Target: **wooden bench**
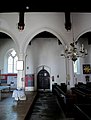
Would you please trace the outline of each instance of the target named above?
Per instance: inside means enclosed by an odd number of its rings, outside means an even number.
[[[80,103],[78,104],[82,103],[86,103],[90,104],[91,102],[91,93],[90,89],[84,88],[86,87],[78,86],[80,87],[75,87],[71,88],[72,92],[72,93],[76,94],[77,98],[77,103]]]
[[[5,90],[9,90],[10,92],[10,86],[0,86],[0,101],[2,97],[2,91]]]
[[[73,94],[69,93],[71,94],[67,93],[67,91],[65,92],[62,90],[60,85],[56,85],[54,84],[52,88],[52,90],[55,96],[56,94],[57,98],[57,99],[59,103],[59,104],[63,110],[66,116],[72,117],[73,113],[74,104],[76,103],[76,96],[77,95]]]
[[[74,113],[75,120],[91,120],[91,104],[74,104],[74,108],[75,114]]]

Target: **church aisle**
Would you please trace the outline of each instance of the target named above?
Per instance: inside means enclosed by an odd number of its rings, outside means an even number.
[[[3,92],[2,96],[2,100],[0,102],[0,120],[28,120],[26,119],[28,111],[32,108],[33,102],[35,101],[37,94],[37,92],[30,92],[26,91],[26,93],[25,91],[27,99],[25,100],[20,101],[16,102],[12,97],[12,92]]]
[[[39,96],[36,102],[35,103],[32,113],[29,120],[69,120],[67,119],[66,118],[64,114],[57,103],[56,97],[50,92],[39,92]]]

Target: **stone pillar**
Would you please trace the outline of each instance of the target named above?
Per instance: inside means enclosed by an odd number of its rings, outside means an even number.
[[[25,87],[25,74],[24,69],[22,70],[18,70],[17,77],[17,89],[22,89],[20,88],[24,89]],[[24,65],[24,55],[25,54],[21,53],[20,52],[18,60],[22,60]]]
[[[69,77],[69,60],[67,59],[65,59],[66,67],[66,83],[68,86],[70,78]]]
[[[73,87],[74,87],[74,70],[73,61],[71,60],[69,60],[69,69],[70,81],[70,88]]]
[[[65,59],[66,63],[66,79],[67,91],[71,90],[70,89],[70,78],[69,65],[69,59],[67,58]]]

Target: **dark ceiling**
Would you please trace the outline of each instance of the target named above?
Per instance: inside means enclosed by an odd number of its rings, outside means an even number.
[[[91,12],[91,6],[90,1],[86,0],[81,0],[83,1],[79,0],[80,1],[76,0],[20,0],[22,1],[16,0],[2,0],[0,4],[0,13],[11,12],[23,12],[21,11],[26,12],[80,12],[78,13],[82,12],[81,13],[85,12],[87,13]],[[39,36],[43,37],[45,36],[48,37],[53,37],[53,36],[47,33],[42,33],[44,34],[40,34],[35,37],[41,37]],[[6,35],[2,34],[0,34],[0,37],[6,38]],[[90,35],[88,36],[91,36],[91,32]],[[87,37],[86,35],[85,37]]]
[[[88,42],[88,44],[91,44],[91,32],[87,32],[83,34],[80,38],[87,38]]]
[[[20,0],[22,1],[16,0],[2,0],[0,4],[0,12],[18,12],[22,11],[27,12],[63,12],[67,11],[74,12],[91,12],[91,6],[90,1],[86,0],[79,1],[77,0]]]
[[[43,32],[42,32],[36,35],[34,38],[55,38],[57,37],[49,32],[45,31]]]

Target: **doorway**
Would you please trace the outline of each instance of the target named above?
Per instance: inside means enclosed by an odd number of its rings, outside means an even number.
[[[50,89],[50,75],[48,71],[43,68],[43,69],[38,72],[37,79],[37,88],[40,89],[44,89],[42,90],[49,89]]]

